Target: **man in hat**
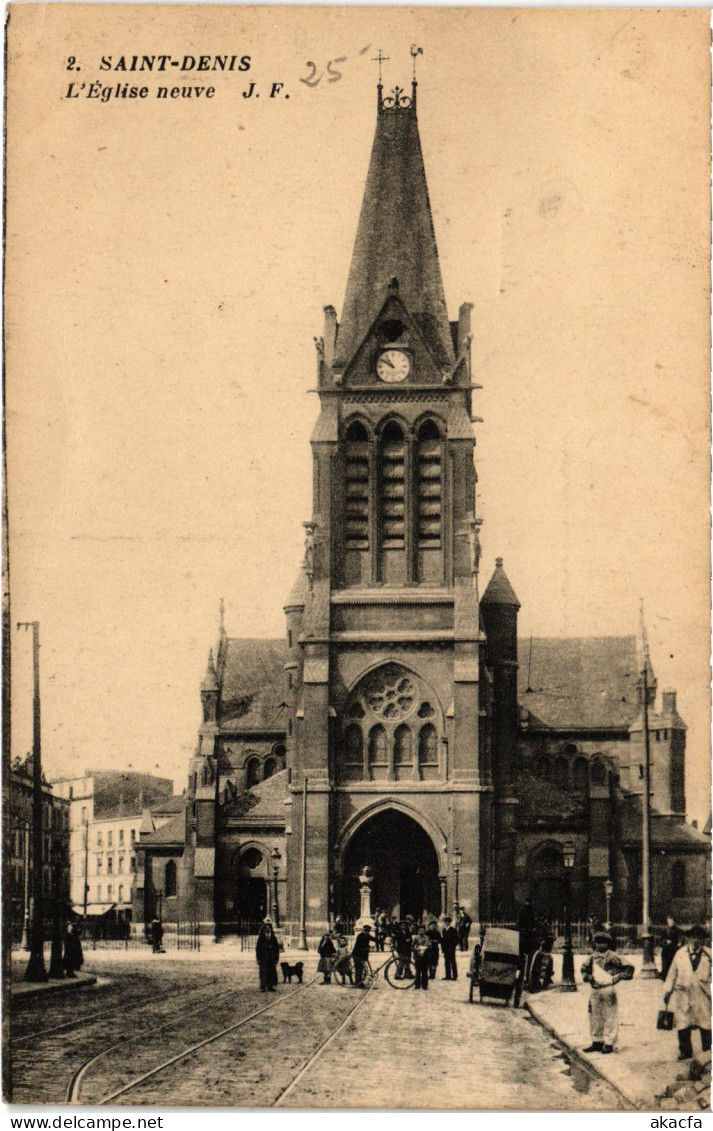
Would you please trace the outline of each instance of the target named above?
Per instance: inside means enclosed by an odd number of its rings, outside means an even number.
[[[452,923],[452,919],[449,915],[444,917],[444,927],[441,939],[441,946],[444,956],[445,973],[444,980],[457,980],[456,950],[458,945],[458,934]]]
[[[431,942],[423,926],[419,926],[412,939],[412,954],[416,973],[414,988],[428,989]]]
[[[635,968],[622,962],[621,958],[612,950],[613,940],[608,931],[600,930],[593,933],[594,952],[581,967],[584,982],[590,983],[591,990],[589,1008],[591,1043],[584,1051],[607,1054],[613,1051],[618,1032],[618,1004],[615,986],[622,979],[630,980]]]
[[[683,928],[687,940],[686,945],[677,950],[672,959],[665,982],[663,999],[666,1006],[671,998],[679,1045],[679,1060],[691,1059],[693,1054],[691,1039],[692,1029],[700,1029],[702,1052],[711,1050],[711,953],[703,944],[707,936],[704,928],[697,925]]]
[[[355,976],[355,985],[359,986],[363,981],[366,965],[368,961],[371,945],[371,926],[368,922],[363,924],[355,939],[351,954],[354,966]]]
[[[430,941],[429,968],[429,977],[433,980],[436,976],[436,972],[439,960],[440,952],[441,934],[439,930],[437,920],[430,920],[426,933]]]

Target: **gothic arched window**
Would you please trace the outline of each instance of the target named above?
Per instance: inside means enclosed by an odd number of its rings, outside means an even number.
[[[597,760],[592,764],[591,777],[592,782],[597,785],[604,785],[606,782],[606,770],[602,760]]]
[[[686,873],[685,862],[681,860],[677,860],[672,863],[671,882],[671,895],[674,897],[686,896]]]
[[[388,766],[388,754],[385,727],[378,725],[371,729],[369,737],[369,767],[372,774],[376,770],[386,770]]]
[[[258,758],[251,758],[248,762],[246,768],[246,783],[248,789],[260,782],[261,778],[261,766]]]
[[[364,550],[369,548],[369,457],[368,436],[365,426],[358,421],[351,424],[346,433],[346,514],[345,533],[347,548]]]
[[[394,765],[397,777],[399,769],[411,769],[413,765],[413,742],[412,733],[409,727],[402,723],[396,730],[394,736]]]
[[[169,860],[166,865],[165,872],[165,893],[166,897],[176,896],[177,892],[177,869],[175,861]]]
[[[347,729],[345,733],[345,764],[362,766],[363,762],[363,739],[361,727],[356,724],[351,724]]]
[[[575,789],[579,792],[586,792],[588,781],[588,765],[585,758],[580,757],[575,760],[574,767],[574,783]]]
[[[271,757],[266,760],[264,768],[264,780],[266,780],[277,773],[278,767],[277,759]]]
[[[421,772],[421,776],[433,776],[424,771],[438,769],[438,737],[435,727],[429,723],[422,727],[419,734],[418,754],[419,768]]]
[[[441,436],[437,426],[433,421],[428,420],[421,427],[418,434],[417,461],[417,540],[420,548],[440,548],[442,533],[442,451]]]
[[[560,757],[555,761],[554,774],[554,779],[555,785],[562,789],[566,789],[569,781],[569,766],[566,758]]]

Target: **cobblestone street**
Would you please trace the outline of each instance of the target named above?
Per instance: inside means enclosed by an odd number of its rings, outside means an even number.
[[[274,996],[259,993],[254,959],[227,949],[223,953],[181,961],[164,956],[93,955],[87,967],[98,976],[97,985],[72,993],[18,1003],[14,1018],[13,1073],[15,1103],[67,1102],[94,1104],[111,1099],[111,1103],[169,1106],[412,1107],[440,1107],[581,1110],[615,1109],[620,1103],[608,1086],[571,1071],[555,1042],[522,1010],[467,1003],[467,979],[452,983],[436,980],[427,993],[393,990],[380,977],[368,995],[348,987],[324,986],[315,976],[316,956],[306,955],[305,985],[279,986]]]

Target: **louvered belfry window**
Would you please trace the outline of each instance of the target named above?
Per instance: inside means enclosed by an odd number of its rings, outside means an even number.
[[[397,423],[391,422],[385,428],[382,436],[381,453],[381,479],[380,483],[381,505],[381,539],[383,549],[403,549],[405,544],[405,443],[403,434]]]
[[[419,430],[417,453],[417,533],[419,546],[423,548],[437,548],[441,547],[442,531],[442,445],[439,431],[434,421],[426,421]]]
[[[346,540],[348,548],[363,550],[369,548],[369,461],[368,436],[365,428],[360,422],[354,422],[348,429],[346,440]]]

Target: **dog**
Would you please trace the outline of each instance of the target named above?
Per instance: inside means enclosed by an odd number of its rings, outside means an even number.
[[[280,964],[283,977],[283,983],[292,983],[292,977],[295,976],[300,985],[303,981],[303,972],[304,964],[300,961],[292,965],[284,961]]]

